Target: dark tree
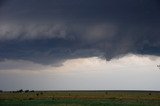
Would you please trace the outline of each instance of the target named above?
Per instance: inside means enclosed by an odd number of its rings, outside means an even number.
[[[29,91],[32,92],[34,92],[34,90]]]
[[[29,91],[30,90],[25,90],[25,93],[28,93]]]
[[[21,93],[24,91],[21,89],[16,92]]]

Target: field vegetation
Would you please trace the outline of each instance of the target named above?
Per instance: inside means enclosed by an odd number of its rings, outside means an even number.
[[[0,92],[0,106],[45,106],[90,106],[160,106],[160,92],[150,91],[33,91],[25,90],[27,91],[20,90],[19,91],[5,92]]]

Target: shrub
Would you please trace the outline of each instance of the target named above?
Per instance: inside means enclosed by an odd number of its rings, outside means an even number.
[[[28,93],[29,91],[30,90],[25,90],[25,93]]]
[[[34,92],[34,90],[29,91],[32,92]]]
[[[19,93],[22,93],[24,91],[21,89],[15,92]]]
[[[42,95],[43,95],[43,92],[39,93]]]

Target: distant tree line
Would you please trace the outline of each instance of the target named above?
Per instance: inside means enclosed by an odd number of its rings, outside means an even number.
[[[32,92],[36,92],[33,90],[27,90],[19,89],[21,90],[14,91],[10,91],[10,93],[25,93]],[[0,90],[0,93],[2,93],[6,91]]]
[[[36,92],[33,90],[25,90],[21,89],[16,91],[12,91],[10,92],[17,93],[25,93],[32,92]]]

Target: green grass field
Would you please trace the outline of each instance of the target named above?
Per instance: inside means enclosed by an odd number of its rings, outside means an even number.
[[[138,91],[37,91],[35,92],[26,92],[28,93],[23,92],[19,93],[7,92],[0,93],[0,106],[160,106],[160,92]]]

